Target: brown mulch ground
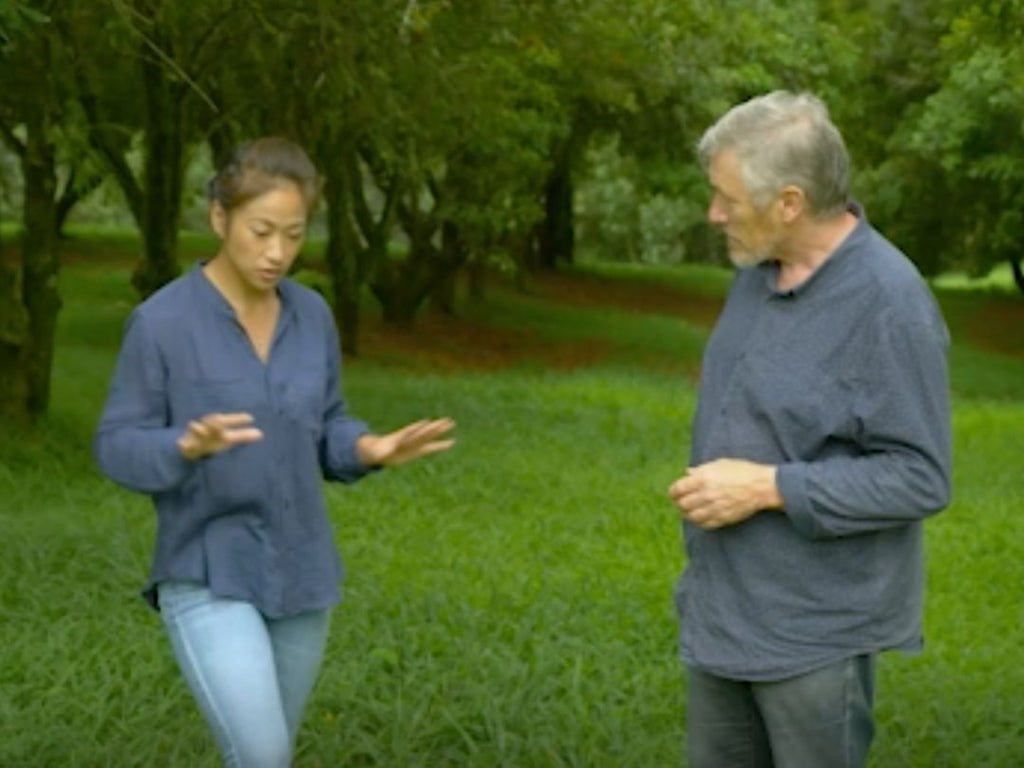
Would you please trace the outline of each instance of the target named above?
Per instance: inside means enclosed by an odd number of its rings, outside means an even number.
[[[597,364],[610,353],[612,345],[599,339],[564,341],[537,338],[533,333],[478,326],[467,321],[435,313],[425,313],[417,319],[415,331],[405,333],[383,325],[375,318],[366,318],[360,332],[360,355],[363,359],[400,364],[404,360],[437,372],[461,370],[493,370],[528,362],[558,370],[570,370]],[[659,285],[619,281],[578,273],[556,272],[530,277],[528,292],[554,303],[586,307],[611,307],[628,311],[673,315],[692,322],[710,326],[718,315],[722,303],[705,297],[689,295]],[[507,290],[507,286],[493,284],[489,290]]]
[[[598,339],[564,342],[539,339],[530,333],[482,327],[457,318],[427,313],[419,318],[414,333],[402,332],[381,325],[376,318],[366,318],[359,339],[364,358],[401,364],[403,358],[439,371],[469,370],[490,370],[532,361],[541,366],[567,370],[597,363],[611,351],[611,345]],[[615,280],[594,275],[562,271],[538,275],[530,279],[529,290],[544,299],[566,305],[588,307],[609,307],[634,312],[667,314],[710,327],[720,311],[721,301],[656,284]],[[974,345],[993,352],[1024,358],[1024,303],[1019,296],[995,297],[964,318],[958,330]],[[79,265],[82,261],[71,247],[64,246],[61,256],[62,263]],[[5,261],[14,261],[16,244],[5,241],[0,250]],[[106,267],[112,260],[103,259]]]
[[[676,289],[651,283],[631,282],[609,279],[587,274],[564,272],[542,274],[531,280],[540,295],[556,303],[590,307],[604,306],[644,313],[656,313],[677,316],[688,321],[707,326],[712,325],[719,314],[722,305],[721,301],[694,294],[685,294]]]
[[[445,373],[468,370],[479,371],[498,370],[512,365],[533,362],[545,368],[568,370],[595,364],[607,355],[611,345],[599,340],[562,342],[540,339],[530,333],[484,327],[438,313],[425,313],[417,319],[414,331],[404,331],[383,325],[378,318],[366,318],[359,333],[360,359],[406,367],[412,363],[438,373]]]
[[[981,348],[1017,357],[1024,358],[1024,302],[1019,297],[992,299],[966,319],[963,330],[972,343]]]

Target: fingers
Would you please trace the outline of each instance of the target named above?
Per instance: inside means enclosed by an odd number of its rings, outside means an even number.
[[[194,459],[220,452],[232,446],[256,442],[264,437],[262,431],[254,426],[251,414],[240,412],[235,413],[218,413],[208,414],[197,420],[190,421],[187,425],[184,433],[178,441],[179,449],[186,458]]]
[[[235,445],[246,444],[257,442],[263,438],[263,432],[256,427],[225,430],[221,436],[226,447]]]
[[[668,491],[669,497],[680,506],[686,506],[695,502],[695,497],[699,493],[706,487],[706,483],[704,479],[701,475],[696,473],[695,474],[692,468],[686,470],[687,473],[676,480],[669,486]]]
[[[706,481],[699,472],[694,472],[695,468],[688,468],[686,474],[669,485],[668,495],[678,509],[681,517],[692,524],[702,528],[711,529],[721,527],[722,523],[718,518],[717,511],[712,499],[707,494]]]
[[[415,451],[420,455],[419,449],[429,444],[436,442],[440,446],[428,452],[433,453],[445,450],[455,443],[453,439],[438,440],[455,428],[454,422],[449,418],[434,420],[421,420],[410,424],[393,433],[395,439],[396,451]]]
[[[200,427],[204,429],[204,435],[207,441],[212,443],[222,449],[230,446],[255,442],[263,437],[262,431],[253,426],[253,418],[249,413],[240,412],[238,413],[220,413],[210,414],[202,418]]]
[[[405,443],[428,442],[450,432],[455,426],[454,421],[448,418],[433,420],[418,420],[398,430],[398,438],[400,442]]]
[[[455,439],[445,437],[455,426],[454,421],[448,418],[431,420],[425,419],[413,422],[380,438],[376,444],[384,450],[370,452],[375,463],[392,466],[410,461],[424,456],[440,453],[454,447]]]
[[[453,439],[442,440],[434,441],[424,444],[417,449],[417,457],[430,455],[442,452],[448,450],[454,446],[456,441]]]
[[[212,413],[207,415],[202,418],[202,422],[224,429],[228,429],[244,427],[252,424],[254,420],[251,414],[244,412],[235,412],[231,413]]]

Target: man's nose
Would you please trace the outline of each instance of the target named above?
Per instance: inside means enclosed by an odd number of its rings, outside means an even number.
[[[727,221],[727,216],[724,207],[716,196],[711,201],[708,207],[707,214],[707,220],[712,224],[718,226],[723,226]]]

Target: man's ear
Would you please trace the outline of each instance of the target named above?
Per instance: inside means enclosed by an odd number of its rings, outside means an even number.
[[[209,213],[210,224],[214,232],[222,239],[226,238],[227,226],[227,213],[219,202],[215,201],[210,204]]]
[[[806,197],[804,192],[801,188],[794,185],[788,185],[782,189],[779,196],[781,217],[784,223],[791,223],[797,219],[805,212],[806,206]]]

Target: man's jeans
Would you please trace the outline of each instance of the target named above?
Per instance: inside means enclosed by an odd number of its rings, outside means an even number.
[[[315,681],[323,655],[328,626],[328,611],[310,612],[283,619],[267,619],[248,602],[214,597],[205,586],[184,582],[166,582],[159,585],[159,600],[162,616],[180,669],[219,745],[225,765],[231,768],[288,768],[304,705]]]
[[[772,682],[746,682],[723,679],[690,667],[688,673],[687,748],[690,768],[860,768],[865,765],[874,730],[872,712],[874,677],[874,657],[865,655],[851,658],[794,678]]]

